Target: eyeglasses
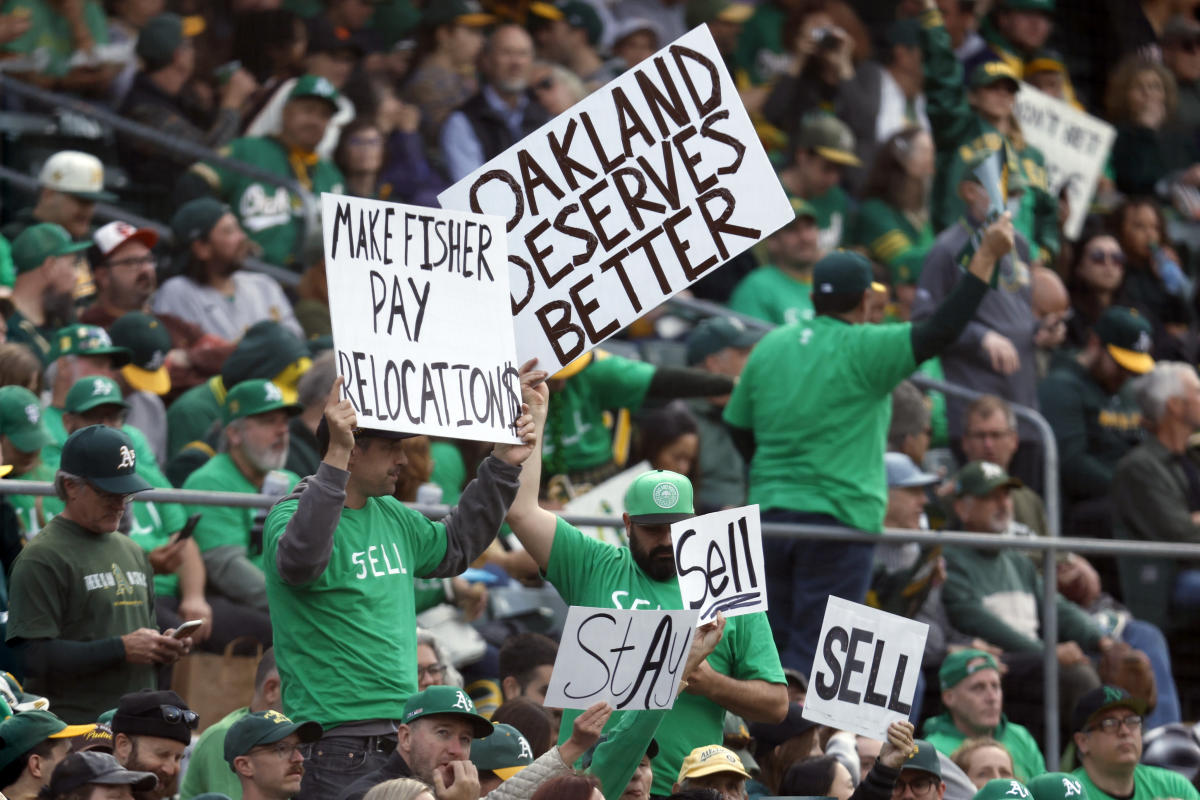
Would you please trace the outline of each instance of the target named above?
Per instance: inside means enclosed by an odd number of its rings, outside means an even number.
[[[1126,257],[1121,251],[1099,250],[1091,250],[1088,254],[1088,260],[1093,263],[1100,264],[1106,261],[1110,261],[1122,266],[1126,265]]]
[[[553,76],[548,76],[534,83],[532,88],[536,91],[546,91],[554,87],[555,83]]]
[[[181,709],[172,705],[160,705],[160,709],[164,722],[171,725],[178,724],[182,721],[191,729],[196,729],[199,718],[197,713],[189,709]]]
[[[153,267],[157,267],[157,258],[152,255],[146,255],[146,256],[126,258],[107,262],[108,267],[123,267],[127,266],[140,267],[148,266]]]
[[[424,667],[418,666],[417,672],[419,680],[426,677],[436,680],[441,678],[445,671],[445,666],[440,664],[435,663]]]
[[[915,797],[921,797],[931,792],[937,784],[937,780],[931,776],[923,776],[910,781],[905,781],[897,780],[894,784],[892,790],[892,796],[897,797],[904,795],[906,789],[911,791]]]
[[[281,759],[286,759],[290,760],[296,753],[301,752],[302,745],[299,743],[290,743],[285,741],[281,741],[276,743],[268,745],[264,745],[259,748],[261,752],[270,753]]]
[[[1134,733],[1141,730],[1143,725],[1143,717],[1137,714],[1133,714],[1121,718],[1111,717],[1101,720],[1090,728],[1088,732],[1099,730],[1107,734],[1112,734],[1117,732],[1118,728],[1123,727]]]

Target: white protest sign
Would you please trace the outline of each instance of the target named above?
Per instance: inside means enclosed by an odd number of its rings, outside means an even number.
[[[629,487],[638,476],[652,467],[644,460],[615,475],[568,501],[562,508],[561,513],[568,516],[603,517],[620,517],[624,507],[624,497]],[[615,527],[605,527],[579,526],[579,530],[587,536],[620,547],[628,546],[625,528],[622,524]]]
[[[718,612],[730,617],[767,610],[767,603],[759,506],[752,505],[707,514],[672,524],[671,531],[683,607],[699,611],[698,624],[713,622]]]
[[[1098,181],[1106,164],[1116,133],[1113,126],[1023,82],[1016,99],[1014,111],[1025,140],[1041,151],[1045,159],[1049,191],[1056,199],[1065,184],[1070,206],[1070,214],[1064,227],[1067,237],[1073,240],[1078,238]]]
[[[568,611],[544,705],[559,708],[585,709],[603,700],[619,710],[669,709],[673,706],[696,624],[697,612],[680,610],[612,609],[572,606]]]
[[[794,218],[793,211],[752,126],[709,31],[702,25],[626,72],[439,195],[441,206],[498,215],[507,221],[513,316],[519,354],[554,372]]]
[[[344,378],[344,395],[352,403],[361,427],[497,442],[516,442],[512,424],[520,412],[520,389],[508,298],[509,286],[502,219],[324,193],[322,197],[323,231],[329,304],[338,373]]]
[[[805,719],[885,741],[890,722],[908,718],[917,685],[928,628],[925,624],[835,597],[829,596],[803,711]]]

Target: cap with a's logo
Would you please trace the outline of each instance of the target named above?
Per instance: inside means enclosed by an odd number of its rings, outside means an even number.
[[[470,759],[479,771],[492,771],[502,780],[507,780],[532,763],[534,759],[531,747],[526,739],[515,727],[502,723],[495,723],[491,734],[472,744],[470,755]]]
[[[45,161],[39,174],[39,183],[41,187],[73,195],[86,200],[111,202],[118,199],[116,195],[104,190],[104,174],[103,165],[99,158],[91,154],[78,151],[66,150],[55,153]]]
[[[303,409],[299,404],[287,402],[281,389],[271,381],[262,379],[254,379],[241,382],[227,393],[223,409],[223,417],[226,424],[242,418],[281,409],[286,411],[291,415],[299,414]]]
[[[490,735],[494,729],[493,724],[479,713],[470,697],[460,688],[439,685],[430,687],[409,697],[403,711],[402,722],[407,725],[421,718],[434,715],[455,715],[465,719],[473,726],[474,738],[480,739]]]
[[[1071,774],[1059,772],[1047,772],[1029,781],[1027,788],[1034,800],[1088,800],[1087,792],[1078,778]]]
[[[168,393],[171,388],[171,381],[165,358],[172,347],[171,336],[162,322],[152,315],[137,310],[123,315],[110,326],[110,332],[114,345],[127,348],[132,354],[131,363],[122,368],[121,375],[134,389],[160,395]]]
[[[990,780],[974,794],[973,800],[1028,800],[1031,796],[1028,788],[1020,781],[1009,778],[1000,778]]]
[[[302,743],[314,742],[322,737],[323,727],[314,721],[294,722],[282,713],[272,710],[248,714],[237,721],[228,730],[224,739],[224,758],[231,766],[237,757],[246,755],[255,747],[277,743],[295,733]]]
[[[695,516],[692,484],[686,476],[668,470],[652,470],[637,476],[626,491],[624,499],[625,510],[635,523],[647,525],[671,524]]]
[[[1109,685],[1104,685],[1090,691],[1079,700],[1074,710],[1072,719],[1074,732],[1084,732],[1098,715],[1113,708],[1126,708],[1140,715],[1144,715],[1148,707],[1147,701],[1132,695],[1125,688]]]
[[[127,348],[115,346],[108,332],[104,328],[93,325],[74,324],[59,329],[55,334],[50,360],[53,361],[64,356],[73,355],[93,356],[108,355],[114,367],[122,367],[131,361],[131,353]]]
[[[24,453],[33,453],[50,444],[53,440],[42,420],[41,407],[36,396],[25,387],[14,385],[0,387],[0,435],[7,437],[17,449]]]
[[[338,109],[338,102],[340,95],[338,91],[328,79],[315,75],[310,74],[300,77],[288,95],[288,100],[307,98],[313,98],[321,100],[327,103],[335,114]]]
[[[714,744],[695,748],[687,756],[682,763],[677,782],[682,782],[686,779],[700,777],[725,772],[735,773],[745,778],[751,777],[744,767],[740,758],[732,751],[722,746]]]
[[[69,390],[64,401],[64,410],[69,413],[78,414],[105,405],[113,405],[128,409],[128,403],[124,400],[119,386],[113,379],[103,376],[90,376],[79,379]]]
[[[85,479],[88,483],[105,492],[116,494],[131,494],[153,488],[144,478],[136,473],[136,458],[132,441],[124,432],[101,425],[93,425],[78,430],[69,436],[62,447],[60,465],[62,470]]]
[[[961,497],[967,495],[978,497],[983,497],[1000,487],[1019,488],[1023,485],[1020,480],[1012,477],[999,465],[984,461],[974,461],[964,466],[955,477],[955,497]]]
[[[1095,326],[1095,332],[1109,354],[1122,367],[1132,373],[1143,374],[1153,369],[1155,361],[1150,354],[1153,345],[1152,336],[1152,328],[1148,320],[1138,314],[1134,309],[1118,306],[1111,306],[1101,316]]]

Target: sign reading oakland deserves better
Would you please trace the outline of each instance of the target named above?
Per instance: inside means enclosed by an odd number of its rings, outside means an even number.
[[[707,27],[693,30],[600,89],[438,196],[443,207],[493,214],[506,220],[513,314],[518,352],[524,358],[537,357],[540,367],[554,372],[794,218],[794,213],[760,143]]]
[[[338,372],[362,427],[498,442],[516,442],[512,426],[520,408],[520,390],[508,296],[509,288],[503,220],[479,215],[327,194],[322,195],[323,230],[329,303]]]

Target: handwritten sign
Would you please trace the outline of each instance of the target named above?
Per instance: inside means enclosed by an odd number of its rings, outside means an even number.
[[[345,380],[344,395],[353,405],[361,427],[497,442],[516,442],[513,421],[520,412],[520,391],[511,318],[508,312],[509,287],[503,221],[481,215],[388,203],[327,193],[322,195],[323,230],[329,303],[338,372]]]
[[[511,305],[519,354],[554,372],[794,218],[794,213],[757,137],[710,33],[702,25],[631,69],[439,195],[442,206],[496,215],[506,219],[512,292]]]
[[[583,709],[603,700],[619,710],[669,709],[673,706],[696,624],[697,612],[680,610],[628,610],[572,606],[568,612],[544,705],[551,707]]]
[[[1067,237],[1073,240],[1080,236],[1089,205],[1109,155],[1116,133],[1113,126],[1027,84],[1022,82],[1014,110],[1025,139],[1044,154],[1049,190],[1056,198],[1065,185],[1070,206],[1070,214],[1064,227]]]
[[[720,611],[729,617],[767,610],[767,604],[759,507],[754,505],[716,512],[674,523],[671,530],[683,607],[699,611],[698,624],[712,622]]]
[[[836,597],[829,596],[803,713],[805,719],[885,741],[887,726],[894,721],[908,718],[915,693],[928,629],[927,625]]]

